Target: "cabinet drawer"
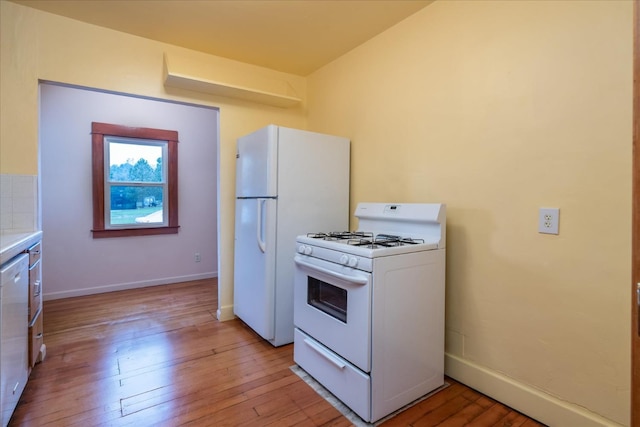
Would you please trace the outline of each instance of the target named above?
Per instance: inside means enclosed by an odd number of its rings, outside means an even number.
[[[41,254],[41,243],[39,242],[32,246],[28,249],[29,259],[29,265],[30,267],[40,260]]]
[[[31,367],[35,366],[35,364],[41,361],[41,356],[40,352],[43,342],[43,318],[42,309],[37,313],[35,318],[29,326],[29,362]]]
[[[371,420],[370,407],[371,396],[370,387],[370,378],[353,365],[307,335],[296,327],[294,339],[294,361],[303,369],[362,418],[366,421]]]
[[[37,312],[41,309],[42,305],[42,291],[41,268],[41,264],[39,261],[29,269],[29,316],[28,320],[31,321]]]

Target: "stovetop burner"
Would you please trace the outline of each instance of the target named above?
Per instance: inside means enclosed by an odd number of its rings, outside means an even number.
[[[366,247],[372,249],[384,247],[393,247],[425,243],[424,239],[419,239],[405,238],[398,236],[383,234],[377,234],[374,239],[350,239],[347,243],[351,245]]]
[[[339,232],[317,233],[308,233],[307,236],[311,238],[332,241],[341,241],[345,244],[373,249],[385,247],[393,247],[425,243],[424,239],[416,239],[386,234],[379,234],[374,236],[374,233],[368,232],[352,231],[354,232]]]
[[[347,231],[340,232],[316,233],[308,233],[307,237],[318,239],[333,241],[347,240],[354,239],[373,239],[374,234],[369,232]]]

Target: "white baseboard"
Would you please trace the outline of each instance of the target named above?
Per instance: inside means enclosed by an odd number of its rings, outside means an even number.
[[[615,422],[588,411],[584,408],[567,402],[529,386],[518,382],[498,372],[491,370],[449,353],[445,353],[445,374],[458,381],[518,411],[547,425],[555,427],[601,427],[622,426]]]
[[[217,272],[210,272],[199,274],[155,279],[146,281],[130,282],[103,286],[48,293],[44,292],[43,297],[44,301],[73,297],[90,295],[109,292],[147,287],[197,280],[213,278],[217,277]]]
[[[217,311],[216,315],[218,320],[221,321],[226,321],[231,320],[235,318],[235,316],[233,312],[233,305],[229,305],[229,306],[220,307]]]

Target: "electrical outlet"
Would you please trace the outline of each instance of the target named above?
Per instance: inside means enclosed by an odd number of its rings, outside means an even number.
[[[550,234],[559,234],[559,208],[539,208],[539,220],[538,229],[539,233]]]
[[[194,257],[194,261],[197,263],[201,261],[201,258],[200,253],[195,253]]]

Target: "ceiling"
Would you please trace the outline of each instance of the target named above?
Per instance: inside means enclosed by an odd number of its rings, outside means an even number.
[[[306,76],[430,4],[433,0],[132,0],[125,1],[106,0],[10,0],[16,3],[93,24],[186,48],[301,76]]]

